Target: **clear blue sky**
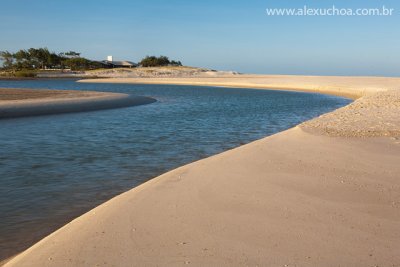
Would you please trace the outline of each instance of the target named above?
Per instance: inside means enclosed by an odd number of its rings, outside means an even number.
[[[226,70],[234,70],[250,73],[344,75],[373,75],[400,76],[400,0],[333,0],[329,1],[303,0],[163,0],[34,0],[0,0],[1,9],[0,24],[0,50],[15,51],[22,48],[37,47],[47,47],[51,50],[58,52],[74,50],[91,59],[104,59],[108,55],[113,55],[117,59],[137,61],[146,55],[166,55],[187,65]],[[266,8],[301,7],[305,5],[312,7],[329,7],[333,5],[346,8],[367,8],[384,6],[395,9],[395,14],[390,17],[271,17],[266,15]]]

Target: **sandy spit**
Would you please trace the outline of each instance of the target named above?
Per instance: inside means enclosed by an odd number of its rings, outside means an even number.
[[[331,76],[304,76],[282,75],[218,75],[218,72],[215,76],[203,77],[195,77],[161,78],[116,78],[94,79],[89,79],[78,81],[88,83],[123,83],[146,84],[165,84],[188,85],[233,87],[259,89],[284,90],[290,90],[307,92],[328,94],[353,98],[353,99],[383,91],[394,89],[398,89],[400,84],[400,78],[372,77],[353,77]]]
[[[46,90],[18,89],[0,89],[0,119],[31,116],[65,113],[89,111],[125,107],[152,103],[156,101],[152,98],[137,96],[131,96],[127,94],[80,91]]]
[[[340,116],[332,112],[329,118],[317,118],[319,126],[300,126],[209,158],[187,165],[160,176],[111,200],[73,221],[8,262],[5,266],[400,266],[400,178],[400,141],[393,135],[363,136],[355,135],[325,134],[324,129],[336,122],[335,132],[352,132],[348,122],[341,124]],[[392,111],[397,108],[398,94],[389,91],[400,87],[400,79],[393,78],[269,76],[244,78],[239,82],[234,78],[205,85],[290,89],[298,89],[313,92],[326,92],[338,95],[350,95],[355,98],[369,96],[345,108],[347,118],[353,118],[365,105],[367,110],[359,116],[365,116],[363,125],[371,126],[374,122],[389,122],[396,124],[398,120],[392,121]],[[375,107],[379,109],[379,120],[371,118],[370,113]],[[148,80],[129,80],[136,83],[153,82]],[[202,81],[197,80],[191,83],[200,85]],[[177,85],[180,80],[168,81]],[[129,82],[122,79],[114,82]],[[180,84],[190,83],[185,79]],[[377,124],[378,133],[382,124]]]

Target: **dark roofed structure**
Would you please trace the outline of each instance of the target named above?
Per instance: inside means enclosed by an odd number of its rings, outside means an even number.
[[[106,67],[113,68],[130,68],[137,67],[137,64],[134,63],[129,61],[109,61],[105,60],[100,62]]]
[[[107,60],[104,60],[100,62],[104,67],[109,68],[133,68],[138,66],[137,64],[130,61],[114,61],[112,56],[108,56]]]

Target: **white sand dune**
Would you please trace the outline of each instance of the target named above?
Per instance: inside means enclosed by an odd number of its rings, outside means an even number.
[[[171,171],[109,201],[75,220],[9,261],[5,266],[400,266],[400,143],[397,136],[400,123],[393,115],[399,101],[398,91],[388,96],[387,91],[400,88],[400,79],[388,78],[272,76],[232,77],[223,78],[165,79],[109,79],[96,82],[166,83],[288,89],[326,93],[356,97],[367,95],[372,97],[361,98],[361,102],[317,119],[301,126]],[[341,131],[355,133],[373,126],[380,135],[337,134]],[[378,118],[370,115],[374,107],[380,108]],[[379,130],[385,122],[391,123],[389,131]],[[352,119],[356,130],[352,130],[348,120]],[[344,110],[347,120],[340,119]],[[362,124],[358,126],[359,116],[362,116]],[[329,131],[334,126],[336,135]],[[367,111],[359,112],[366,105]]]

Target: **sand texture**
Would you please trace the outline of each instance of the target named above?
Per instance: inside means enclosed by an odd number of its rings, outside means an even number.
[[[346,107],[289,130],[203,160],[173,170],[111,200],[73,221],[8,262],[5,266],[400,266],[400,145],[396,138],[400,121],[395,117],[398,110],[398,91],[389,91],[400,87],[399,78],[305,77],[266,76],[262,78],[243,78],[239,83],[235,77],[217,82],[222,86],[251,87],[252,81],[255,88],[296,88],[306,91],[315,91],[356,97],[367,96]],[[127,79],[114,79],[115,82],[127,82]],[[190,83],[185,78],[180,84]],[[167,83],[180,83],[178,79]],[[135,83],[145,80],[129,80]],[[201,81],[191,83],[200,85]]]
[[[377,140],[366,143],[358,139],[334,139],[330,137],[310,135],[297,128],[172,171],[112,200],[79,218],[12,260],[8,266],[250,266],[398,266],[400,259],[399,229],[400,225],[400,147],[387,140]]]
[[[65,113],[89,111],[104,109],[118,108],[153,103],[154,99],[146,97],[132,96],[126,94],[85,91],[49,90],[25,89],[0,89],[0,119],[31,116]]]
[[[360,137],[383,137],[381,136],[391,137],[396,141],[400,136],[400,90],[390,90],[392,91],[381,92],[359,99],[347,106],[331,113],[325,114],[316,119],[301,124],[302,128],[307,131],[314,132],[331,136]]]

